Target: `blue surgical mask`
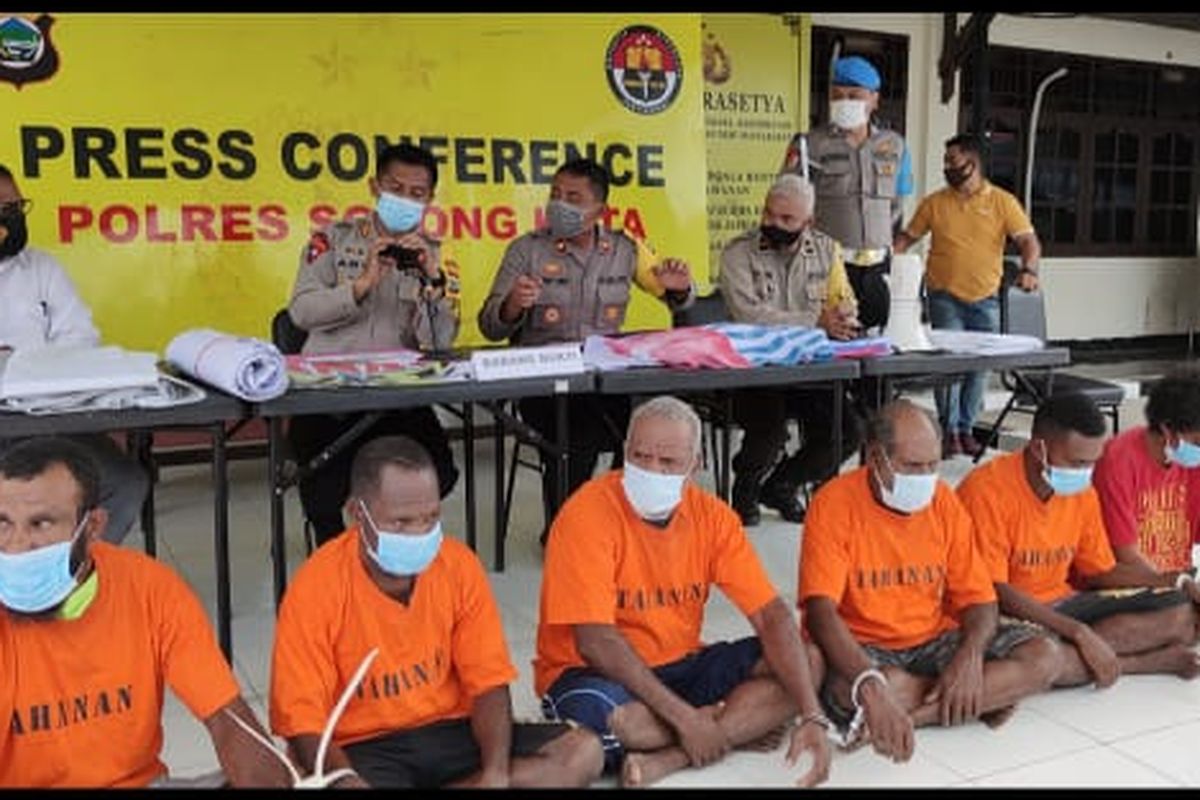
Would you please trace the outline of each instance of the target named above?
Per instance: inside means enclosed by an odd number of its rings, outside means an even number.
[[[886,505],[896,511],[908,514],[919,512],[931,503],[935,492],[938,478],[936,473],[907,474],[896,471],[885,453],[884,457],[893,476],[893,486],[890,490],[882,479],[878,477],[881,497]]]
[[[1168,462],[1177,464],[1188,469],[1200,467],[1200,446],[1181,438],[1176,446],[1166,443],[1165,453]]]
[[[553,236],[557,238],[571,238],[579,235],[585,231],[585,212],[577,207],[561,200],[550,200],[546,208],[546,217],[549,228]]]
[[[387,192],[381,190],[376,205],[376,212],[384,226],[393,233],[407,232],[416,228],[422,220],[425,209],[425,205],[412,199]]]
[[[1069,496],[1081,493],[1091,485],[1093,467],[1069,468],[1050,465],[1048,461],[1048,455],[1043,442],[1043,468],[1042,477],[1056,495]]]
[[[652,472],[640,468],[626,460],[623,468],[622,485],[626,496],[630,504],[643,519],[658,521],[668,518],[681,501],[686,474],[675,475]]]
[[[62,603],[78,584],[77,576],[72,574],[70,567],[71,550],[88,518],[86,513],[69,540],[17,554],[0,554],[0,603],[11,610],[28,614],[44,612]]]
[[[364,502],[358,501],[364,514],[377,536],[377,547],[373,549],[364,541],[367,551],[381,570],[390,575],[399,577],[417,575],[425,571],[433,561],[439,551],[443,536],[442,525],[440,519],[429,532],[422,534],[386,531],[377,527]]]

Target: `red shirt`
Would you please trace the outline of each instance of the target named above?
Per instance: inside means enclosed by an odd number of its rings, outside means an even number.
[[[1192,565],[1192,546],[1200,537],[1200,468],[1188,469],[1173,463],[1162,466],[1149,453],[1145,426],[1129,430],[1111,439],[1095,469],[1094,483],[1100,497],[1108,537],[1113,547],[1135,545],[1142,556],[1162,572],[1188,570]]]

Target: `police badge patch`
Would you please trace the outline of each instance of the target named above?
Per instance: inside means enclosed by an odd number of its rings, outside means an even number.
[[[330,243],[328,237],[323,233],[317,232],[311,235],[306,254],[306,264],[311,264],[330,249]]]

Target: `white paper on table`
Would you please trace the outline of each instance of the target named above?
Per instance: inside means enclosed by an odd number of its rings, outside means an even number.
[[[193,329],[177,335],[166,348],[168,361],[189,376],[200,379],[247,401],[260,402],[275,398],[287,392],[288,380],[285,358],[274,345],[259,339],[233,336],[209,329]]]
[[[1032,336],[971,331],[939,329],[933,329],[928,332],[929,338],[934,347],[954,353],[977,355],[1003,355],[1030,352],[1044,349],[1044,342],[1039,338]]]
[[[190,404],[203,400],[207,393],[200,387],[169,375],[159,375],[158,380],[154,386],[79,392],[71,392],[3,399],[0,405],[7,410],[38,416],[72,413],[134,409],[158,409]]]
[[[77,392],[96,392],[156,386],[158,382],[157,355],[149,352],[128,351],[116,346],[93,347],[50,346],[15,350],[7,358],[0,380],[0,399],[26,398]]]

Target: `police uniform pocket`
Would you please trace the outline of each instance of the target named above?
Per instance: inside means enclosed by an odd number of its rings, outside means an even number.
[[[532,318],[531,323],[533,328],[540,330],[556,329],[563,325],[566,317],[570,313],[568,307],[571,301],[570,282],[565,279],[552,279],[543,275],[543,284],[537,300],[531,311]]]
[[[759,269],[752,269],[751,272],[754,294],[762,301],[771,301],[775,299],[777,292],[777,285],[775,276],[772,271]]]
[[[595,323],[600,329],[616,331],[623,321],[630,296],[630,286],[629,279],[623,276],[600,278],[597,287],[598,300]]]
[[[806,276],[804,284],[804,291],[809,309],[819,312],[824,306],[828,293],[828,276],[824,273],[811,273]]]
[[[877,154],[873,159],[875,182],[875,195],[879,197],[892,198],[896,196],[896,188],[899,166],[899,160],[894,154],[882,155]]]
[[[843,195],[852,191],[851,181],[852,177],[849,159],[836,158],[822,161],[817,175],[815,188],[818,194],[827,194]]]

